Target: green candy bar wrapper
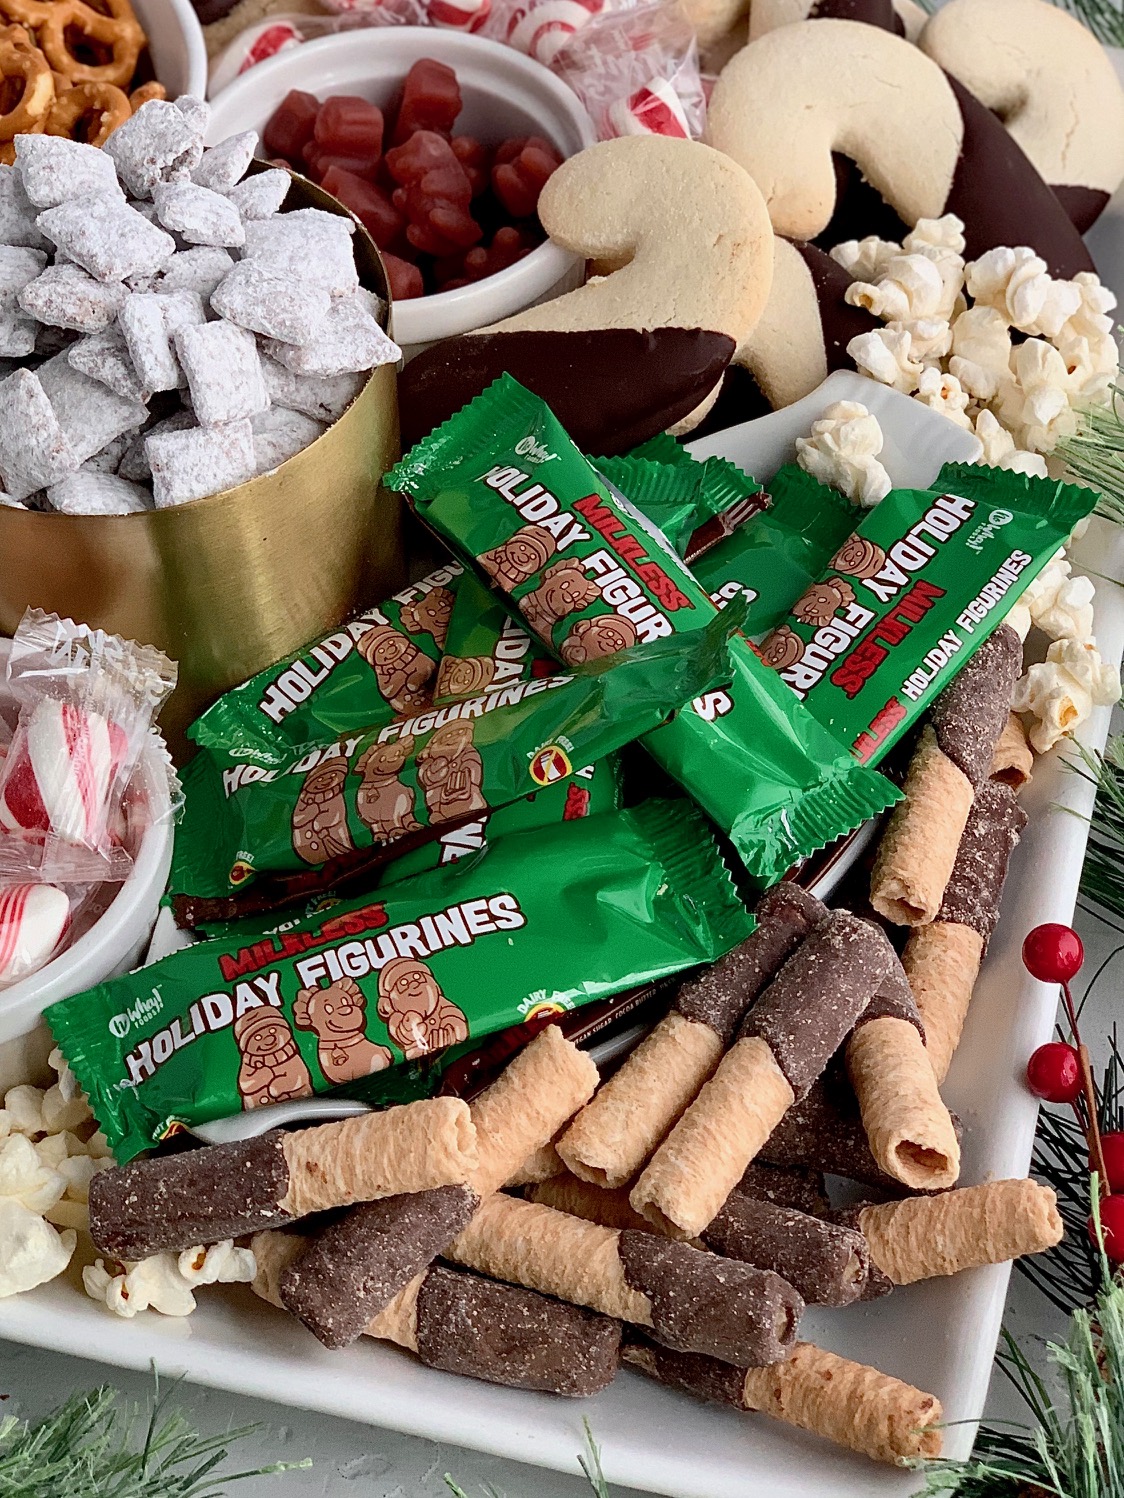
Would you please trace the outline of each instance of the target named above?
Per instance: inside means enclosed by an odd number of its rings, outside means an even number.
[[[693,543],[700,550],[714,544],[766,504],[757,484],[723,459],[699,463],[682,453],[684,461],[673,466],[629,457],[597,460],[597,471],[618,489],[662,531],[680,557],[689,557]],[[470,573],[460,581],[435,682],[434,702],[442,704],[556,671],[555,659],[482,580]]]
[[[749,641],[737,636],[729,644],[734,673],[731,685],[703,694],[665,726],[646,736],[642,744],[658,763],[683,786],[730,839],[752,878],[766,888],[777,881],[790,867],[900,800],[900,792],[887,778],[858,764],[840,742],[805,709],[794,713],[791,692],[759,661]]]
[[[373,1101],[401,1100],[437,1089],[441,1068],[438,1053],[522,1022],[546,1010],[564,1011],[718,958],[748,936],[753,925],[702,817],[679,803],[650,802],[631,811],[511,835],[451,868],[432,871],[383,892],[351,898],[269,936],[246,931],[175,954],[156,964],[48,1008],[46,1019],[88,1097],[119,1163],[182,1128],[343,1085]]]
[[[575,667],[618,654],[632,646],[702,630],[714,616],[714,605],[660,531],[605,481],[576,448],[547,405],[506,374],[414,448],[386,477],[387,486],[406,493],[420,518],[474,567],[522,616],[534,634],[565,664]]]
[[[793,464],[784,466],[769,483],[770,507],[691,563],[694,573],[718,606],[743,597],[749,605],[743,632],[752,638],[763,634],[783,621],[793,603],[822,572],[832,556],[852,532],[864,513],[835,490],[823,485]]]
[[[682,702],[727,680],[730,670],[725,619],[706,601],[714,616],[707,627],[687,637],[666,637],[576,674],[562,674],[523,682],[501,691],[302,747],[267,743],[248,734],[223,748],[203,748],[189,764],[184,775],[184,811],[175,842],[171,885],[174,895],[221,901],[237,893],[239,899],[229,910],[176,906],[181,924],[236,916],[251,908],[275,908],[384,863],[393,844],[403,853],[459,822],[469,822],[592,765],[663,721]],[[261,891],[248,888],[263,876],[272,876]]]
[[[845,541],[820,576],[793,604],[788,618],[762,641],[761,658],[815,715],[862,763],[877,763],[1005,617],[1023,591],[1097,502],[1096,492],[1086,488],[994,468],[947,463],[931,490],[892,490]]]
[[[407,586],[377,608],[371,608],[226,694],[194,724],[188,734],[201,746],[220,748],[250,736],[297,745],[315,741],[328,733],[348,733],[430,705],[437,663],[443,650],[456,592],[464,577],[462,566],[451,559],[419,582]]]

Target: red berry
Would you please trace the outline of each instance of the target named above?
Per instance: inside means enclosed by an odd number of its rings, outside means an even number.
[[[1111,1195],[1101,1200],[1099,1207],[1100,1222],[1106,1256],[1114,1264],[1124,1263],[1124,1195]],[[1094,1219],[1091,1215],[1088,1221],[1088,1233],[1093,1242],[1097,1242]]]
[[[1072,1046],[1061,1042],[1051,1042],[1041,1046],[1032,1054],[1027,1067],[1027,1082],[1030,1089],[1039,1098],[1052,1103],[1072,1103],[1081,1092],[1081,1077],[1077,1052]]]
[[[1071,927],[1055,923],[1047,923],[1034,928],[1027,936],[1022,947],[1022,956],[1025,967],[1037,979],[1044,982],[1069,982],[1081,968],[1084,955],[1081,939]]]
[[[1115,1132],[1102,1135],[1102,1147],[1104,1156],[1108,1189],[1113,1192],[1119,1191],[1124,1192],[1124,1133]]]

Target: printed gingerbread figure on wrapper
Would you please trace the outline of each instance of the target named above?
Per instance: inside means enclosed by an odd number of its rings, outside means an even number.
[[[444,647],[448,627],[452,614],[455,596],[451,590],[443,586],[433,586],[419,599],[402,607],[400,617],[403,627],[413,634],[429,633],[440,650]]]
[[[395,1058],[389,1048],[375,1043],[365,1035],[366,999],[355,980],[344,977],[324,988],[300,989],[294,1004],[294,1023],[299,1029],[315,1031],[318,1042],[318,1061],[325,1079],[334,1085],[360,1080],[390,1066]]]
[[[300,1054],[287,1020],[280,1011],[268,1004],[248,1010],[235,1021],[233,1033],[242,1057],[238,1078],[238,1090],[242,1097],[244,1111],[282,1101],[309,1096],[313,1091],[309,1069]]]
[[[389,705],[398,712],[403,713],[427,705],[430,693],[426,687],[435,665],[409,638],[389,625],[375,625],[362,636],[356,647],[374,672],[379,691]]]
[[[333,756],[312,769],[304,781],[292,815],[292,837],[294,852],[308,864],[317,865],[354,850],[354,845],[348,823],[344,792],[348,770],[348,761],[340,756]]]
[[[482,793],[483,765],[479,752],[472,743],[473,722],[461,720],[450,723],[436,731],[416,758],[418,780],[423,789],[431,824],[448,821],[463,815],[488,810],[488,804]]]
[[[403,1050],[406,1060],[413,1060],[467,1039],[469,1034],[466,1017],[462,1010],[445,996],[430,970],[424,963],[412,958],[394,958],[379,972],[377,1013],[386,1024],[391,1040]]]
[[[479,555],[479,564],[500,589],[508,592],[528,581],[543,568],[557,548],[554,536],[542,526],[531,524],[522,527],[500,545]]]
[[[420,829],[421,825],[414,814],[415,794],[413,790],[398,778],[414,747],[414,737],[407,736],[395,742],[371,745],[360,758],[355,767],[355,773],[363,777],[357,793],[357,808],[360,816],[378,840],[389,841]]]

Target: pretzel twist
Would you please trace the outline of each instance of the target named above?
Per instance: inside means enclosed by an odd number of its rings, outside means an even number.
[[[146,38],[128,0],[99,0],[105,8],[104,14],[79,0],[55,0],[55,4],[45,7],[47,14],[37,25],[39,43],[52,69],[68,78],[72,85],[83,83],[107,83],[124,89],[131,82]],[[71,37],[75,32],[98,53],[109,52],[110,60],[104,63],[86,63],[71,50]],[[28,0],[2,0],[4,4],[32,2]]]
[[[0,28],[0,73],[6,81],[15,80],[20,86],[19,99],[0,118],[0,142],[11,143],[16,135],[24,133],[42,133],[48,112],[55,100],[55,84],[47,59],[32,44],[27,32],[21,25]]]
[[[109,84],[83,83],[58,95],[46,118],[45,134],[84,141],[96,148],[102,146],[113,131],[130,118],[133,111],[129,98],[121,89]]]

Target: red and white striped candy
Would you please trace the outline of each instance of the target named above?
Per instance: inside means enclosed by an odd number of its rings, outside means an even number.
[[[650,134],[690,139],[689,122],[682,102],[676,90],[666,78],[655,79],[626,98],[613,102],[608,111],[608,121],[616,136]]]
[[[66,931],[70,918],[70,902],[64,891],[48,884],[0,885],[0,988],[35,972],[50,959]]]
[[[427,7],[427,17],[430,24],[445,29],[457,29],[473,33],[481,29],[489,17],[491,10],[491,0],[429,0]]]
[[[73,703],[42,697],[33,710],[24,730],[18,733],[5,763],[0,796],[0,828],[42,842],[50,834],[66,843],[98,850],[104,846],[111,809],[110,798],[118,771],[129,749],[124,731],[99,714],[85,711]]]
[[[256,35],[246,50],[239,72],[245,72],[257,64],[277,55],[281,52],[302,43],[305,39],[302,33],[289,22],[269,24]]]
[[[512,17],[507,36],[508,44],[548,66],[552,64],[557,54],[581,28],[605,8],[605,0],[546,0],[543,4],[532,5],[527,11],[517,10]]]

